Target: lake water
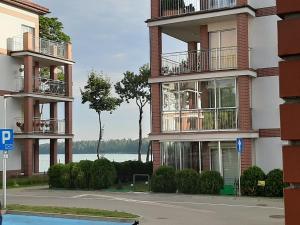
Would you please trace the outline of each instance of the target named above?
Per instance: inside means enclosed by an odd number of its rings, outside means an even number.
[[[138,155],[136,154],[104,154],[103,156],[109,160],[112,161],[118,162],[122,162],[130,160],[136,160],[138,159]],[[41,154],[39,157],[40,163],[39,168],[40,172],[47,172],[50,165],[50,155],[45,154]],[[74,154],[73,157],[73,162],[78,162],[82,160],[91,160],[93,161],[97,159],[97,155],[95,154]],[[57,159],[58,163],[64,163],[65,161],[65,155],[63,154],[58,154],[58,158]],[[142,155],[142,161],[145,162],[146,160],[146,155]]]

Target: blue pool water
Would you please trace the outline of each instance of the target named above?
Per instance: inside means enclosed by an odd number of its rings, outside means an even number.
[[[3,225],[54,225],[52,224],[59,225],[130,225],[127,223],[108,222],[104,221],[103,222],[97,221],[80,220],[72,219],[56,218],[48,217],[29,216],[17,215],[5,215],[3,219]]]

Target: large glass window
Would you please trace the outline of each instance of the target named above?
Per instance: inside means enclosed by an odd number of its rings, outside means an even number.
[[[162,131],[192,131],[203,130],[226,129],[236,129],[237,122],[236,101],[236,81],[232,77],[227,79],[215,79],[199,81],[182,82],[174,83],[167,83],[162,85],[163,104],[162,107]]]

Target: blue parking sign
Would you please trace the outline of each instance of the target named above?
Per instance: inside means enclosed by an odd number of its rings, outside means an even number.
[[[241,138],[237,138],[236,143],[236,145],[238,153],[242,153],[244,149],[244,140]]]
[[[10,151],[14,149],[14,133],[12,129],[0,129],[0,150],[5,151]]]

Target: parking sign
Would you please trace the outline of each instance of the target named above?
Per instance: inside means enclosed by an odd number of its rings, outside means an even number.
[[[0,129],[0,150],[3,151],[10,151],[14,149],[14,133],[12,129]]]

